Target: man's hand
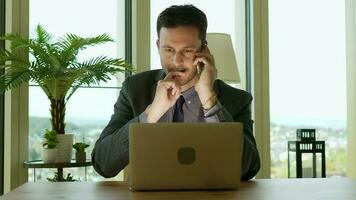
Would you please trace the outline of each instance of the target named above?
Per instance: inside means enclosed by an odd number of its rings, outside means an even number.
[[[204,46],[201,53],[196,53],[196,58],[194,62],[194,66],[201,67],[197,65],[203,64],[200,74],[198,72],[197,75],[198,80],[195,85],[195,89],[197,92],[202,105],[204,109],[208,109],[212,107],[216,104],[216,95],[213,89],[213,85],[215,80],[217,76],[217,70],[215,66],[215,63],[213,55],[210,52],[209,48],[205,45]]]
[[[145,112],[147,116],[147,122],[150,123],[156,123],[163,115],[163,114],[167,112],[169,108],[173,106],[175,104],[181,93],[181,89],[179,85],[172,79],[174,72],[169,72],[165,78],[163,80],[159,81],[156,90],[155,97],[151,105],[149,105],[145,111]]]

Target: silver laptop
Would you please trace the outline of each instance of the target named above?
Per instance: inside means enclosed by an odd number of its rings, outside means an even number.
[[[242,123],[167,123],[145,124],[134,123],[130,125],[129,134],[129,156],[130,170],[129,179],[131,190],[179,190],[202,189],[237,189],[240,183],[241,165],[243,146],[243,127]]]

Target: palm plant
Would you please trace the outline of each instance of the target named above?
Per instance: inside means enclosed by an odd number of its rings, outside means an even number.
[[[100,56],[81,62],[77,59],[78,53],[88,47],[114,41],[111,37],[105,34],[94,37],[89,37],[85,38],[72,34],[68,33],[64,36],[54,41],[53,36],[46,31],[40,24],[35,28],[35,37],[32,39],[23,38],[17,35],[11,34],[7,34],[0,39],[10,41],[11,43],[10,51],[4,49],[0,49],[0,68],[5,68],[5,73],[0,78],[0,92],[15,88],[26,82],[32,81],[39,85],[47,96],[50,101],[50,108],[52,129],[59,134],[65,134],[65,119],[66,103],[81,85],[86,85],[97,84],[102,81],[105,82],[109,80],[111,75],[128,70],[132,70],[131,66],[122,59],[109,58],[105,56]],[[28,52],[30,56],[30,60],[26,55]]]

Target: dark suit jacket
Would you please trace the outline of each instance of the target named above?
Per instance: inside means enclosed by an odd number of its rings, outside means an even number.
[[[158,81],[163,79],[165,75],[164,70],[151,70],[127,78],[124,82],[118,99],[114,106],[114,112],[109,123],[102,132],[94,147],[92,154],[92,160],[94,169],[101,175],[105,177],[114,177],[129,163],[128,140],[128,136],[129,124],[139,122],[138,117],[154,99],[156,86]],[[242,122],[244,126],[244,147],[242,165],[241,179],[245,180],[253,178],[260,168],[260,160],[253,134],[253,122],[251,119],[251,108],[252,96],[247,92],[232,87],[217,79],[214,83],[214,89],[217,95],[219,101],[223,107],[222,109],[226,122]]]

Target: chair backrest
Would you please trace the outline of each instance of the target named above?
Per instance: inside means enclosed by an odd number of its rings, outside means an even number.
[[[128,164],[124,169],[124,182],[128,183],[129,179],[130,167]]]

